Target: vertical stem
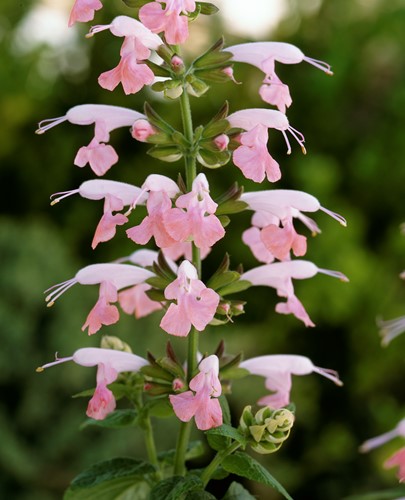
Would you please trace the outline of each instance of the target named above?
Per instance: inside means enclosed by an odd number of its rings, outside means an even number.
[[[186,90],[186,86],[183,84],[183,92],[180,98],[180,105],[183,128],[184,135],[190,144],[190,148],[184,156],[185,164],[186,183],[188,191],[191,191],[193,182],[197,174],[195,153],[193,150],[193,144],[194,136],[192,118],[189,97]],[[191,421],[187,422],[182,422],[178,436],[174,466],[174,475],[184,475],[185,471],[185,458],[191,430]],[[197,367],[198,337],[198,333],[193,327],[188,336],[187,380],[190,382]],[[201,276],[201,261],[199,249],[192,242],[192,263],[196,268],[199,276]]]
[[[159,466],[156,449],[151,421],[149,416],[144,419],[143,425],[143,429],[145,433],[145,443],[149,460],[152,465],[156,466],[157,469],[156,474],[157,479],[162,479],[161,472]]]
[[[207,485],[211,477],[219,466],[220,466],[223,460],[229,455],[236,451],[241,445],[241,444],[235,441],[227,448],[225,450],[219,451],[209,465],[205,468],[200,477],[200,478],[204,485],[204,487]]]

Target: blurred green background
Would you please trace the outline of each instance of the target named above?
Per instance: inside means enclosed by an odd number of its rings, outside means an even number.
[[[395,471],[384,471],[382,462],[403,444],[399,439],[365,456],[358,453],[358,446],[366,439],[391,429],[404,415],[404,335],[382,350],[376,327],[376,317],[393,318],[405,313],[405,287],[397,275],[405,268],[405,240],[398,228],[405,219],[404,65],[405,7],[403,0],[290,0],[285,17],[266,39],[290,42],[300,47],[306,55],[332,63],[335,74],[333,79],[304,63],[275,68],[283,81],[289,84],[294,102],[287,114],[292,125],[304,133],[309,153],[304,157],[295,144],[289,158],[280,133],[270,133],[271,154],[280,161],[283,177],[276,187],[300,189],[315,195],[324,206],[347,217],[347,230],[322,213],[315,215],[323,233],[310,241],[307,257],[321,267],[340,270],[351,278],[347,285],[321,275],[296,285],[296,291],[317,327],[308,331],[297,319],[274,314],[275,291],[261,288],[240,295],[248,301],[245,314],[226,327],[209,329],[201,338],[201,351],[210,351],[224,337],[228,352],[244,352],[246,358],[263,354],[289,353],[309,356],[316,365],[338,370],[345,384],[342,389],[315,375],[294,378],[292,397],[297,406],[297,421],[291,437],[278,454],[262,460],[296,500],[339,500],[348,496],[396,487]],[[66,357],[79,347],[99,345],[100,333],[90,338],[79,329],[98,295],[95,287],[74,287],[49,311],[43,303],[43,289],[73,276],[79,268],[94,262],[105,262],[131,253],[135,248],[121,229],[115,239],[91,251],[91,237],[102,211],[101,203],[73,197],[51,208],[47,201],[51,193],[75,188],[93,176],[87,166],[83,171],[72,165],[77,149],[90,141],[93,127],[79,127],[66,123],[40,137],[33,134],[39,120],[63,115],[70,107],[83,103],[116,104],[140,110],[146,98],[175,126],[179,121],[176,104],[160,101],[149,90],[126,98],[120,87],[113,94],[97,86],[97,75],[115,65],[121,41],[105,32],[88,41],[84,37],[86,26],[68,32],[66,25],[70,2],[60,18],[46,14],[56,2],[1,0],[0,9],[0,143],[1,186],[0,247],[1,326],[0,373],[0,498],[24,500],[49,500],[61,498],[63,490],[77,473],[96,461],[120,455],[144,455],[141,431],[79,430],[87,402],[70,396],[94,385],[94,371],[68,363],[38,375],[34,368],[52,359],[55,351]],[[219,85],[201,99],[192,99],[195,123],[205,123],[227,98],[233,110],[264,105],[256,94],[263,74],[254,68],[238,65],[234,75],[244,85]],[[182,163],[164,164],[145,156],[146,146],[135,142],[124,129],[113,132],[111,141],[121,158],[106,177],[140,185],[148,173],[157,171],[176,178]],[[158,329],[159,315],[137,321],[122,315],[122,321],[101,331],[124,338],[141,357],[150,349],[159,356],[168,337]],[[206,274],[213,271],[227,248],[235,265],[243,261],[247,270],[257,264],[240,241],[241,231],[249,226],[248,213],[234,216],[226,237],[207,259]],[[249,378],[235,385],[230,402],[237,419],[242,409],[264,393],[263,380]],[[223,32],[219,16],[199,20],[192,28],[196,52],[209,46]],[[231,166],[208,173],[214,197],[236,180],[253,190],[258,186],[243,180],[237,168]],[[105,8],[97,14],[96,23],[107,23],[118,13],[132,14],[119,0],[105,1]],[[160,450],[174,445],[175,419],[157,430]],[[278,499],[276,492],[250,484],[251,491],[261,499]],[[243,42],[243,37],[226,33],[227,45]],[[212,482],[213,491],[220,493],[221,487]]]

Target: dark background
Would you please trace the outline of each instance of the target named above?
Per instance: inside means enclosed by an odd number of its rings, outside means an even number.
[[[402,445],[399,439],[365,456],[358,453],[358,446],[367,438],[391,429],[403,416],[404,337],[396,339],[385,350],[380,346],[376,317],[392,318],[404,314],[405,288],[398,275],[404,268],[405,239],[398,230],[404,216],[404,41],[405,11],[403,1],[324,0],[316,10],[306,8],[317,2],[290,2],[290,13],[268,38],[298,45],[306,55],[332,63],[335,75],[331,78],[306,64],[277,67],[280,78],[289,84],[294,102],[287,114],[291,123],[305,134],[308,154],[304,157],[295,144],[289,158],[280,133],[270,133],[270,149],[281,165],[283,176],[277,187],[300,189],[316,196],[324,206],[344,215],[349,222],[346,230],[322,213],[314,215],[323,233],[310,241],[307,257],[321,267],[343,271],[351,280],[347,285],[321,275],[297,284],[295,289],[317,327],[307,330],[296,318],[274,314],[275,291],[261,288],[240,295],[248,301],[245,315],[225,327],[209,329],[201,337],[201,351],[210,351],[224,337],[229,352],[244,351],[245,358],[266,354],[286,353],[308,355],[316,365],[337,369],[345,384],[342,389],[315,375],[294,378],[292,397],[297,406],[297,420],[290,439],[278,454],[262,460],[296,500],[338,500],[352,495],[393,488],[397,483],[394,470],[384,471],[381,463]],[[0,246],[1,328],[0,365],[0,497],[22,500],[57,500],[76,473],[96,461],[122,455],[144,455],[141,431],[79,430],[87,403],[82,399],[71,399],[71,395],[94,385],[94,372],[69,363],[37,375],[34,368],[52,359],[55,351],[66,357],[80,347],[99,345],[100,333],[90,338],[79,329],[98,295],[95,287],[74,287],[49,311],[43,303],[43,289],[73,276],[79,268],[94,262],[107,262],[135,250],[122,228],[115,239],[91,251],[91,237],[102,211],[101,203],[73,197],[51,208],[47,201],[51,193],[75,188],[93,176],[87,166],[83,171],[72,165],[77,149],[90,141],[93,129],[64,123],[43,136],[33,135],[38,120],[63,115],[70,107],[83,103],[117,104],[141,110],[146,98],[175,126],[179,125],[177,104],[159,101],[149,90],[126,98],[120,87],[113,94],[97,86],[97,76],[117,63],[121,41],[105,31],[91,40],[83,39],[88,27],[80,26],[70,41],[38,43],[24,20],[37,5],[35,1],[2,0],[0,7],[0,143],[1,187]],[[237,65],[234,76],[244,85],[216,85],[208,95],[192,101],[195,124],[206,123],[227,98],[233,110],[264,105],[256,93],[263,75],[252,67]],[[146,146],[135,142],[123,128],[112,133],[112,143],[121,157],[106,177],[139,185],[151,171],[176,177],[182,163],[164,164],[145,156]],[[168,336],[158,329],[159,314],[137,321],[123,315],[119,324],[101,330],[108,334],[121,336],[142,357],[148,348],[160,356]],[[227,249],[235,265],[243,261],[246,269],[258,265],[240,240],[241,231],[249,226],[248,213],[234,216],[224,239],[206,260],[205,273],[213,271]],[[242,408],[263,394],[263,380],[250,378],[235,384],[230,402],[237,420]],[[192,28],[195,52],[206,49],[222,32],[219,17],[198,20]],[[215,197],[236,179],[250,189],[258,186],[243,179],[237,168],[230,166],[207,174]],[[162,450],[175,445],[172,436],[177,425],[174,419],[157,425],[158,447]],[[120,1],[106,2],[105,8],[97,14],[96,23],[106,23],[119,13],[132,14]],[[37,32],[60,33],[60,27],[40,13],[36,20]],[[280,498],[276,493],[252,483],[251,491],[261,499]],[[228,45],[245,41],[229,33],[225,35]],[[184,346],[182,341],[174,343],[180,351]]]

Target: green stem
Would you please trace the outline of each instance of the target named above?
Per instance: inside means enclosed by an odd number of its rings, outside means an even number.
[[[184,135],[190,144],[190,149],[184,154],[185,166],[186,183],[188,191],[191,191],[193,182],[197,175],[196,162],[195,154],[193,148],[194,135],[192,117],[189,98],[185,84],[183,86],[183,92],[180,98],[180,105],[183,128]],[[188,445],[191,429],[191,421],[187,422],[182,422],[178,436],[174,466],[174,475],[184,475],[185,471],[185,457]],[[187,381],[190,382],[197,367],[198,337],[198,333],[193,327],[188,336]],[[192,263],[196,268],[199,276],[201,276],[201,261],[199,249],[192,242]]]
[[[145,435],[145,443],[150,463],[156,467],[156,478],[161,481],[162,477],[159,465],[155,443],[153,431],[150,418],[148,415],[144,420],[143,424],[143,428]]]
[[[229,455],[236,451],[241,445],[241,444],[236,441],[224,450],[218,452],[211,462],[204,470],[200,477],[205,487],[208,483],[214,473],[221,464],[224,459]]]

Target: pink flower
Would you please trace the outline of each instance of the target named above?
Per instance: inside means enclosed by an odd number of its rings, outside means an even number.
[[[60,200],[77,193],[84,198],[95,200],[99,200],[104,198],[104,213],[96,229],[92,244],[93,250],[101,242],[107,241],[111,239],[115,236],[117,225],[122,225],[128,222],[128,218],[123,214],[113,214],[113,212],[121,211],[126,206],[132,206],[136,203],[144,203],[147,197],[146,193],[139,187],[116,181],[96,179],[86,181],[77,189],[53,194],[50,198],[54,198],[50,205],[57,204]]]
[[[192,325],[199,331],[203,331],[208,324],[212,321],[219,303],[220,297],[215,291],[205,286],[203,282],[198,279],[197,269],[188,261],[184,260],[179,267],[176,279],[166,287],[164,294],[167,300],[176,300],[177,304],[171,303],[166,313],[163,317],[160,324],[161,328],[170,334],[178,336],[187,336]]]
[[[257,182],[262,182],[266,175],[270,182],[275,182],[280,179],[281,175],[278,163],[272,158],[267,149],[268,129],[273,128],[281,131],[284,137],[288,147],[287,153],[290,154],[291,148],[286,132],[290,132],[300,145],[304,153],[306,153],[304,145],[305,140],[302,134],[294,128],[290,126],[286,116],[279,111],[259,108],[260,109],[247,109],[236,112],[228,116],[227,120],[232,127],[241,128],[247,131],[240,135],[240,140],[241,146],[236,149],[233,154],[233,160],[236,166],[238,166],[246,177]]]
[[[405,447],[395,453],[384,463],[384,467],[387,468],[396,467],[394,466],[399,466],[399,471],[398,469],[397,477],[399,478],[400,482],[405,482]]]
[[[134,123],[132,127],[131,132],[132,137],[141,142],[147,142],[148,138],[156,133],[156,130],[152,126],[147,120],[139,119]]]
[[[90,21],[94,19],[95,12],[101,9],[104,5],[98,0],[75,0],[75,1],[71,10],[68,25],[70,27],[77,22],[86,22]]]
[[[344,227],[347,223],[343,217],[322,207],[316,198],[302,191],[284,190],[271,190],[245,193],[241,196],[241,200],[248,204],[248,208],[256,211],[251,222],[255,226],[243,234],[243,241],[251,247],[253,253],[260,262],[271,263],[274,257],[280,260],[289,260],[291,249],[295,256],[303,256],[306,252],[306,238],[295,231],[293,224],[293,218],[299,218],[315,234],[321,231],[313,220],[303,215],[301,211],[313,212],[319,210],[323,211],[340,222]]]
[[[112,146],[104,144],[110,140],[110,132],[118,128],[133,125],[135,121],[141,118],[146,119],[145,115],[133,110],[121,107],[105,105],[86,104],[72,107],[63,117],[43,120],[39,123],[39,127],[36,131],[37,134],[42,134],[51,128],[65,121],[75,124],[82,125],[86,125],[95,124],[95,135],[90,144],[79,149],[74,161],[75,166],[83,167],[88,163],[96,175],[101,176],[105,174],[107,170],[118,161],[118,156]]]
[[[268,286],[276,289],[278,296],[285,297],[288,301],[276,305],[276,312],[283,314],[292,314],[302,321],[307,326],[314,326],[303,306],[294,293],[294,289],[292,279],[306,279],[314,276],[319,272],[334,277],[338,278],[343,281],[348,281],[347,277],[339,272],[319,268],[311,262],[302,260],[289,261],[272,263],[254,268],[242,274],[240,279],[249,281],[255,286]]]
[[[167,258],[171,259],[175,261],[183,257],[187,260],[192,260],[192,241],[186,241],[184,242],[177,242],[168,247],[161,249],[165,256]],[[200,248],[200,258],[203,259],[210,253],[212,247],[205,246]]]
[[[360,447],[360,451],[364,453],[369,451],[380,446],[397,437],[405,437],[405,418],[403,418],[392,430],[376,437],[370,439],[364,442]]]
[[[118,300],[117,292],[122,289],[145,282],[149,278],[154,276],[154,273],[140,267],[132,265],[112,263],[94,264],[81,269],[73,278],[50,288],[46,292],[51,291],[45,299],[49,308],[67,290],[77,283],[84,285],[91,285],[100,284],[99,298],[96,304],[90,312],[81,330],[88,328],[89,335],[96,333],[103,325],[110,325],[116,323],[119,318],[119,313],[117,307],[110,304]]]
[[[171,198],[175,196],[179,191],[177,184],[167,177],[155,174],[151,174],[146,180],[142,187],[144,192],[149,191],[148,199],[146,205],[148,214],[139,225],[133,227],[127,230],[127,236],[138,244],[144,245],[150,240],[152,236],[155,238],[156,245],[161,248],[169,247],[176,244],[176,240],[171,237],[166,228],[165,219],[166,214],[172,209],[172,203]]]
[[[188,422],[194,416],[197,429],[205,430],[222,425],[222,411],[219,402],[217,398],[221,395],[222,388],[218,377],[219,373],[219,362],[217,356],[211,355],[201,361],[198,368],[199,372],[190,382],[189,386],[191,390],[183,393],[169,396],[169,398],[177,417],[184,422]]]
[[[189,35],[188,26],[188,19],[186,15],[181,15],[193,12],[196,8],[195,0],[169,0],[165,2],[165,7],[162,7],[160,0],[156,0],[156,2],[151,2],[141,7],[139,13],[139,17],[143,24],[155,33],[164,33],[167,43],[174,45],[185,43]]]
[[[311,360],[307,357],[296,355],[269,355],[249,359],[240,363],[240,367],[245,369],[254,375],[264,376],[266,380],[265,383],[266,388],[275,393],[264,397],[258,401],[258,405],[269,406],[276,409],[290,404],[291,379],[291,375],[306,375],[314,372],[326,377],[333,381],[336,384],[341,386],[342,382],[339,380],[338,375],[335,371],[314,366]]]
[[[177,208],[167,211],[164,216],[164,222],[166,230],[174,240],[183,242],[192,240],[198,248],[206,248],[212,246],[225,235],[225,231],[218,218],[214,214],[217,208],[217,204],[212,199],[209,194],[209,187],[207,179],[204,174],[199,174],[193,182],[191,192],[178,197],[175,204]]]
[[[90,417],[97,420],[102,420],[115,409],[116,405],[114,394],[106,387],[116,380],[120,372],[138,372],[140,368],[148,364],[146,360],[134,354],[116,350],[97,348],[83,348],[78,350],[70,357],[62,358],[50,363],[44,365],[36,370],[40,372],[47,368],[68,361],[73,361],[80,365],[88,367],[97,366],[97,385],[93,396],[89,402],[86,414]]]
[[[282,83],[275,72],[275,61],[285,64],[296,64],[305,61],[324,71],[327,74],[332,75],[331,68],[328,64],[321,61],[306,57],[298,48],[290,44],[278,42],[254,42],[227,47],[225,50],[233,54],[232,61],[247,63],[256,66],[265,73],[265,78],[259,92],[263,100],[268,103],[276,106],[284,114],[287,107],[291,106],[292,100],[289,91],[288,86]]]
[[[111,91],[115,89],[121,82],[126,95],[138,92],[145,85],[150,85],[154,80],[154,75],[151,69],[147,65],[139,62],[149,58],[151,53],[150,49],[156,50],[162,43],[161,39],[147,28],[140,22],[127,16],[118,16],[108,25],[101,25],[92,27],[88,36],[93,36],[94,34],[104,30],[109,29],[113,35],[120,37],[124,37],[124,41],[120,51],[121,59],[117,67],[109,71],[102,73],[98,79],[100,86]]]

